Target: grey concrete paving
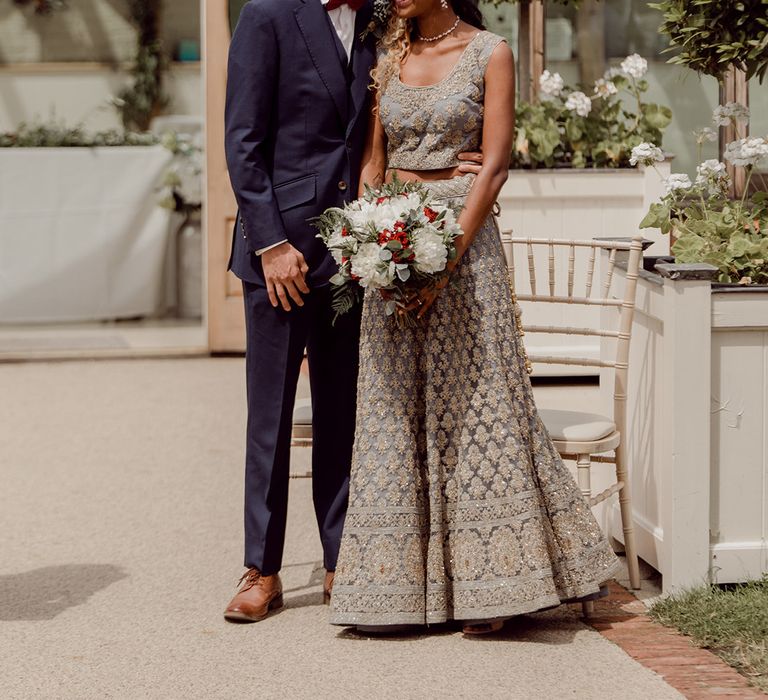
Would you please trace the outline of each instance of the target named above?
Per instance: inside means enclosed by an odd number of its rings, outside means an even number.
[[[5,698],[408,698],[425,697],[666,699],[682,697],[564,609],[517,619],[494,639],[467,640],[455,629],[439,628],[424,634],[388,639],[367,638],[329,625],[320,592],[320,548],[313,521],[309,480],[293,480],[284,576],[287,609],[257,625],[229,625],[220,617],[241,570],[242,447],[245,420],[242,359],[197,359],[193,360],[113,361],[0,365],[0,696]],[[298,461],[307,460],[307,450],[296,455]]]

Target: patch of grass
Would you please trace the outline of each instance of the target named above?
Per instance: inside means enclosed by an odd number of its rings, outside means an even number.
[[[768,576],[764,576],[762,580],[734,586],[702,586],[660,601],[650,609],[650,615],[660,623],[677,629],[692,638],[695,643],[717,654],[762,690],[768,691]]]

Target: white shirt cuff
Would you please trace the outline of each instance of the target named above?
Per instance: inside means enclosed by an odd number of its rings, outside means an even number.
[[[266,247],[255,251],[255,256],[260,256],[264,253],[288,241],[285,239]]]

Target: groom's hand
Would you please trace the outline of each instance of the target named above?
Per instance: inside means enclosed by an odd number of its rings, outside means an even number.
[[[302,307],[304,303],[301,294],[306,294],[310,291],[306,283],[305,277],[309,269],[302,254],[287,241],[266,251],[260,256],[269,298],[272,305],[277,308],[280,304],[285,311],[291,311],[290,297],[296,305]]]
[[[466,152],[458,154],[458,159],[460,163],[458,167],[459,172],[467,174],[465,173],[479,174],[482,169],[483,159],[482,153],[478,152]]]

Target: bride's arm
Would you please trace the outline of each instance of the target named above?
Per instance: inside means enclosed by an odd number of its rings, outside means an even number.
[[[456,241],[458,256],[451,268],[469,247],[493,206],[508,176],[510,156],[515,125],[515,72],[513,55],[507,43],[500,43],[493,52],[486,69],[485,80],[484,121],[482,137],[483,151],[483,168],[476,177],[458,220],[465,234]]]
[[[361,169],[360,182],[358,190],[358,196],[363,196],[366,184],[374,188],[378,187],[383,184],[387,167],[386,148],[387,144],[385,132],[376,107],[378,95],[374,95],[371,101],[372,105],[370,112],[368,128]]]

